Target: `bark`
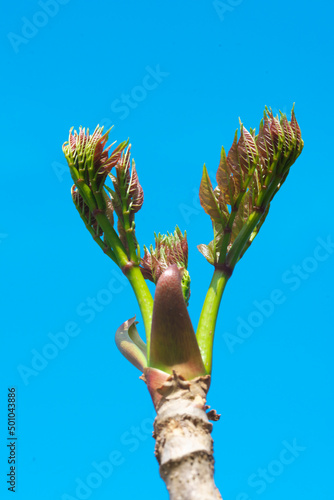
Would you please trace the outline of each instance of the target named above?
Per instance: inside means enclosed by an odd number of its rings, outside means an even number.
[[[214,482],[214,472],[213,441],[211,436],[212,426],[208,419],[219,420],[219,415],[213,410],[207,413],[206,398],[210,383],[210,376],[204,376],[188,381],[174,372],[158,391],[160,398],[157,408],[157,416],[154,423],[154,436],[156,440],[155,453],[160,466],[160,474],[165,483],[170,495],[170,500],[218,500],[222,498]]]

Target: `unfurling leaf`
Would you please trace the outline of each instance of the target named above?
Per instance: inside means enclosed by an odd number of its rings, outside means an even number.
[[[241,123],[241,133],[240,138],[238,142],[238,154],[241,171],[242,170],[246,176],[253,170],[256,164],[257,155],[257,151],[254,140],[251,134],[245,129]]]
[[[143,190],[139,182],[134,161],[132,161],[132,169],[130,165],[131,144],[129,146],[122,154],[116,166],[116,175],[109,174],[113,184],[114,190],[108,189],[111,196],[112,203],[115,211],[118,217],[118,223],[117,225],[120,238],[124,246],[129,253],[134,253],[134,248],[137,248],[137,241],[135,235],[135,231],[134,214],[139,211],[142,206],[144,199]]]
[[[290,123],[285,115],[281,114],[280,118],[274,117],[272,112],[266,109],[263,120],[260,125],[259,135],[255,136],[255,131],[248,132],[241,123],[241,131],[239,141],[236,134],[231,148],[227,156],[223,147],[217,174],[218,187],[213,189],[205,167],[200,189],[200,201],[205,211],[210,215],[214,230],[214,240],[208,245],[199,245],[198,249],[211,264],[230,265],[233,261],[233,266],[249,246],[258,232],[268,212],[271,200],[286,179],[290,168],[302,151],[303,145],[299,126],[296,120],[293,108]]]
[[[174,370],[185,378],[189,379],[206,374],[193,327],[189,316],[182,292],[181,285],[181,276],[178,267],[174,264],[167,269],[160,277],[157,284],[154,301],[152,324],[150,354],[150,358],[149,366],[171,374]]]
[[[241,176],[237,171],[232,168],[231,160],[227,158],[223,147],[221,151],[221,156],[220,163],[218,168],[216,177],[218,185],[220,191],[224,197],[227,205],[233,206],[240,190]]]
[[[222,202],[222,206],[220,206],[219,199],[219,195],[220,193],[215,190],[213,190],[211,182],[205,165],[204,164],[202,178],[200,186],[200,193],[199,191],[200,202],[206,213],[210,216],[213,221],[223,224],[225,224],[228,213],[227,207]]]
[[[104,253],[108,255],[113,261],[117,263],[117,260],[109,242],[105,239],[103,230],[97,221],[95,217],[87,204],[84,200],[79,191],[75,185],[72,185],[71,191],[72,199],[86,227],[94,239],[102,249]],[[110,199],[106,198],[106,208],[105,212],[108,219],[113,226],[113,211]]]
[[[208,245],[202,244],[198,245],[197,247],[200,252],[206,259],[210,264],[214,265],[215,263],[215,255],[213,245],[213,241],[211,241]]]
[[[103,127],[98,126],[92,134],[80,127],[79,133],[71,129],[68,141],[63,146],[63,151],[69,165],[71,174],[75,184],[72,189],[72,198],[87,228],[102,249],[121,266],[114,252],[116,247],[118,252],[123,252],[121,260],[128,259],[138,265],[137,246],[135,231],[134,214],[139,211],[143,203],[143,189],[139,183],[134,160],[130,169],[130,145],[127,149],[128,141],[123,142],[110,153],[111,146],[105,148],[110,130],[103,134]],[[108,175],[112,178],[114,190],[107,186],[106,182]],[[114,212],[117,216],[118,236],[115,231],[114,224]],[[115,166],[116,176],[111,175],[111,171]],[[104,236],[106,231],[109,237]]]
[[[200,252],[206,259],[210,264],[215,265],[218,263],[220,255],[220,245],[224,236],[224,231],[222,225],[217,223],[213,223],[214,239],[207,245],[201,244],[197,246],[197,247]]]
[[[187,270],[188,262],[188,247],[186,233],[186,231],[183,236],[180,229],[177,226],[173,234],[167,233],[167,235],[155,234],[155,250],[151,244],[149,251],[144,245],[144,256],[141,260],[141,268],[144,278],[156,283],[164,271],[171,265],[176,264],[181,272],[182,278],[182,288],[185,300],[188,305],[190,294],[190,276]]]
[[[105,202],[102,189],[108,174],[121,158],[122,152],[128,142],[122,142],[109,156],[110,146],[104,150],[109,135],[110,129],[103,135],[103,127],[97,126],[93,134],[89,134],[89,129],[86,131],[80,127],[79,132],[70,130],[69,140],[63,146],[63,151],[69,165],[71,175],[75,184],[85,201],[89,206],[91,210],[98,209],[105,210]]]
[[[89,207],[85,202],[83,198],[75,185],[73,185],[71,189],[72,199],[81,217],[86,225],[90,227],[95,237],[100,237],[103,235],[103,231],[96,220],[89,208]]]
[[[139,211],[143,205],[144,197],[143,190],[139,182],[137,173],[134,160],[132,160],[132,168],[131,177],[130,181],[129,188],[130,208],[131,213],[135,213]]]
[[[137,368],[142,371],[147,367],[146,344],[143,342],[138,333],[136,327],[137,322],[135,320],[135,316],[122,324],[117,330],[115,336],[115,341],[117,346],[120,351],[125,357],[129,361]]]

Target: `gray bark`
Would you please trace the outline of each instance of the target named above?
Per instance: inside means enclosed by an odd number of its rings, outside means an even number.
[[[174,375],[170,377],[158,391],[161,397],[157,410],[157,416],[154,423],[154,436],[156,440],[155,454],[160,466],[160,475],[165,482],[170,495],[170,500],[221,500],[222,498],[214,482],[213,440],[211,436],[212,426],[209,419],[218,421],[219,417],[213,409],[207,413],[206,396],[210,383],[210,376],[199,377],[190,381],[185,380],[174,372]]]

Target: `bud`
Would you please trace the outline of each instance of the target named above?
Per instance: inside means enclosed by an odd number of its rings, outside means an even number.
[[[259,160],[262,166],[262,180],[264,180],[269,171],[273,171],[275,175],[283,177],[287,174],[290,167],[296,160],[302,151],[304,143],[301,138],[301,133],[293,108],[291,114],[291,121],[289,122],[285,114],[281,114],[280,118],[274,116],[271,110],[266,108],[263,119],[260,124],[259,134],[256,138],[256,143],[259,153]]]
[[[188,380],[205,374],[205,370],[197,342],[195,333],[191,322],[182,292],[180,273],[176,263],[164,271],[160,277],[157,284],[154,300],[150,349],[149,366],[170,374],[174,371]]]
[[[134,163],[130,171],[130,146],[126,149],[128,141],[123,142],[110,153],[111,145],[105,149],[110,130],[103,134],[103,127],[97,126],[92,134],[80,127],[79,132],[70,130],[69,139],[63,146],[63,151],[67,160],[74,183],[72,190],[72,198],[78,211],[88,230],[105,253],[121,267],[129,260],[137,264],[139,260],[135,235],[134,213],[140,209],[143,203],[143,191],[139,183]],[[108,175],[111,177],[115,191],[110,188],[106,183]],[[117,216],[118,235],[114,228],[114,212]],[[111,175],[112,167],[116,167],[116,176]]]
[[[103,135],[103,127],[97,126],[92,135],[90,135],[89,130],[85,131],[85,128],[79,128],[79,133],[75,130],[72,134],[73,128],[70,131],[68,142],[65,142],[62,148],[70,168],[71,174],[74,181],[77,186],[84,182],[88,186],[95,192],[104,184],[108,174],[117,163],[121,157],[122,152],[128,143],[123,142],[109,155],[112,144],[104,150],[111,128]]]
[[[182,281],[182,289],[185,301],[188,304],[190,296],[190,276],[187,270],[188,260],[188,247],[186,233],[183,234],[177,226],[173,234],[167,233],[167,235],[155,234],[155,250],[151,244],[150,251],[144,245],[144,256],[141,260],[141,268],[144,278],[156,283],[164,271],[170,266],[176,264],[181,273]]]
[[[143,189],[139,182],[134,160],[130,161],[131,145],[123,151],[116,165],[116,175],[109,174],[113,184],[114,190],[108,189],[114,210],[117,214],[118,220],[117,224],[119,236],[124,246],[129,253],[130,249],[129,245],[133,247],[137,248],[137,242],[135,234],[135,213],[141,209],[144,199]]]

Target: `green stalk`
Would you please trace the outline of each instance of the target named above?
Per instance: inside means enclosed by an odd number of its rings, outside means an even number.
[[[151,330],[153,307],[153,299],[146,282],[144,278],[138,265],[134,265],[129,268],[126,274],[134,291],[141,313],[143,319],[146,336],[147,354],[148,366],[149,364],[150,346]]]
[[[208,374],[211,374],[212,364],[212,354],[214,334],[219,308],[222,296],[229,277],[222,271],[217,269],[214,272],[203,306],[200,317],[196,334],[197,340],[202,357],[204,365]]]
[[[109,220],[105,214],[96,214],[96,219],[104,232],[106,239],[111,246],[117,259],[117,263],[122,270],[126,269],[125,274],[129,281],[132,287],[136,297],[141,313],[143,319],[146,336],[147,350],[149,356],[150,339],[153,305],[153,299],[145,280],[138,265],[132,262],[130,263],[123,245],[114,229],[111,225]]]
[[[263,211],[259,212],[253,212],[249,217],[247,221],[240,231],[231,248],[227,255],[225,263],[229,268],[233,269],[238,261],[244,247],[248,241],[254,229],[260,220],[263,215]]]
[[[225,261],[227,249],[231,239],[232,233],[232,228],[234,220],[237,214],[237,210],[232,210],[226,226],[229,230],[229,231],[224,234],[220,248],[220,255],[218,261],[220,264],[224,262]],[[244,196],[245,192],[244,194],[241,196]]]
[[[243,201],[247,191],[247,188],[251,180],[253,175],[256,168],[256,165],[258,161],[258,156],[249,171],[244,181],[241,192],[239,194],[233,205],[233,207],[227,222],[226,227],[230,230],[224,234],[221,244],[220,249],[220,255],[218,263],[224,263],[228,246],[229,245],[232,233],[232,227],[240,205]]]
[[[151,310],[153,306],[153,300],[144,278],[140,270],[139,266],[132,263],[129,267],[129,260],[123,245],[114,229],[111,225],[109,220],[105,214],[99,213],[94,216],[101,227],[109,244],[110,244],[117,259],[117,262],[120,268],[126,268],[126,274],[133,288],[142,313],[146,332],[150,332],[150,325],[148,329],[148,322],[151,318],[152,313]]]
[[[124,229],[126,234],[126,238],[128,246],[130,260],[135,264],[139,263],[138,262],[137,254],[136,252],[136,248],[133,236],[133,229],[130,224],[130,212],[126,204],[126,200],[123,199],[122,208],[124,225]]]
[[[283,168],[281,172],[275,174],[272,179],[268,184],[265,190],[262,190],[258,198],[257,202],[258,206],[262,206],[264,207],[270,203],[271,199],[275,192],[279,183],[281,182],[285,174],[287,174],[288,170],[288,169]]]
[[[229,277],[223,270],[215,269],[211,283],[204,302],[197,330],[197,339],[203,360],[207,373],[211,374],[212,364],[212,353],[215,328],[220,304],[223,293]],[[232,270],[239,259],[243,249],[250,237],[254,229],[260,220],[263,214],[262,212],[253,212],[248,219],[232,246],[228,254],[224,263]]]
[[[83,219],[86,227],[92,236],[94,240],[100,247],[106,255],[110,258],[117,264],[117,259],[115,254],[112,249],[113,248],[108,248],[108,245],[104,242],[103,242],[99,236],[98,238],[93,228]]]
[[[116,256],[119,267],[122,268],[128,263],[128,258],[125,250],[123,245],[120,240],[116,232],[112,226],[107,216],[103,213],[95,213],[95,218],[102,229],[108,242],[112,248],[113,251]]]

